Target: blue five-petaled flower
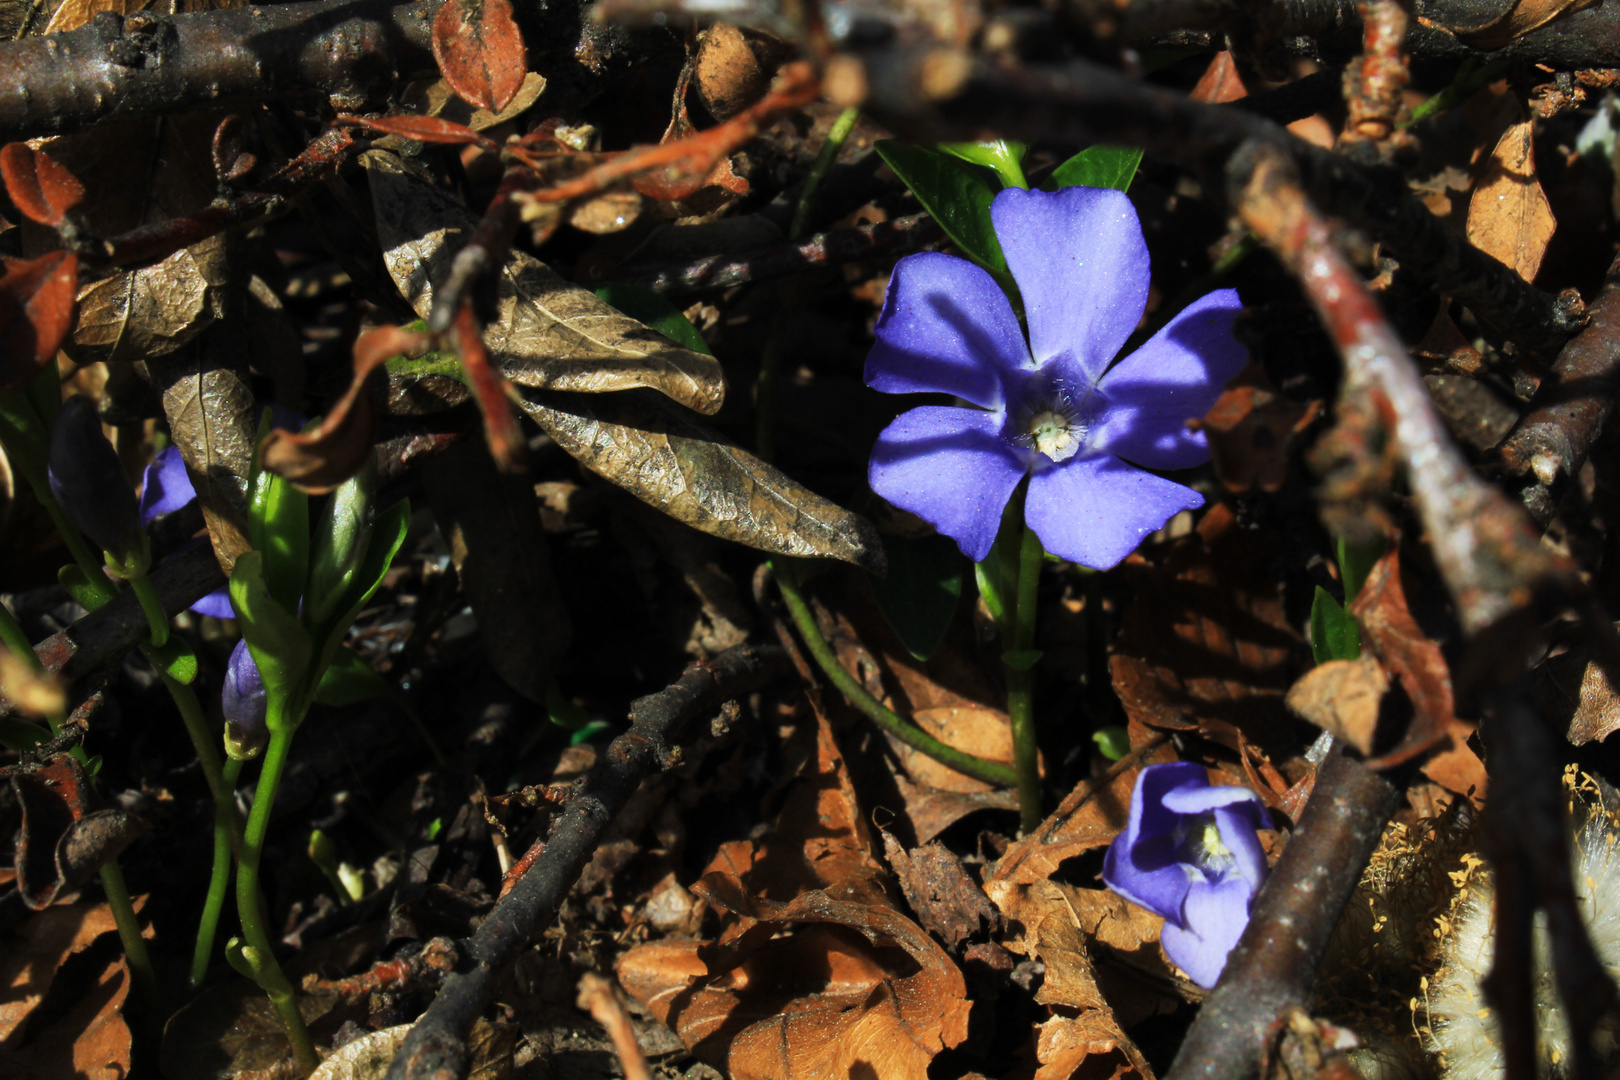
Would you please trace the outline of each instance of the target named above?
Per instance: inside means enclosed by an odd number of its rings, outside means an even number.
[[[1187,307],[1142,347],[1110,368],[1111,362],[1142,318],[1149,288],[1149,257],[1136,212],[1122,191],[1071,186],[1054,193],[1009,188],[998,195],[990,208],[995,231],[1022,296],[1029,330],[1027,340],[1010,303],[988,272],[965,260],[936,252],[908,256],[895,267],[865,372],[867,384],[886,393],[940,392],[979,407],[923,406],[902,414],[879,436],[870,465],[871,488],[891,503],[932,523],[974,561],[983,561],[995,540],[1004,507],[1028,473],[1025,518],[1049,552],[1097,570],[1114,566],[1177,512],[1203,504],[1197,491],[1139,468],[1182,469],[1208,461],[1206,437],[1186,422],[1204,415],[1247,356],[1230,331],[1241,304],[1234,289],[1214,291]]]
[[[1140,774],[1133,795],[1127,828],[1108,849],[1103,868],[1103,881],[1119,895],[1165,918],[1160,940],[1167,956],[1201,987],[1213,988],[1249,920],[1250,906],[1267,868],[1256,830],[1269,827],[1269,818],[1254,792],[1239,786],[1210,786],[1204,767],[1188,762],[1147,766]]]

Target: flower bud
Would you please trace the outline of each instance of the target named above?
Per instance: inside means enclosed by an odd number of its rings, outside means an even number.
[[[73,396],[63,403],[52,429],[48,460],[49,485],[67,519],[101,548],[122,562],[136,548],[142,538],[136,498],[115,451],[102,432],[100,421],[91,402],[82,396]]]
[[[225,744],[227,753],[234,759],[244,760],[256,757],[263,749],[268,739],[266,691],[258,668],[244,639],[236,645],[229,659],[222,695],[222,706],[226,721]]]

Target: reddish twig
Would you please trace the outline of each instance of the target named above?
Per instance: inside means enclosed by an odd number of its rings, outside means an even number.
[[[1348,110],[1344,131],[1346,141],[1380,144],[1395,134],[1403,106],[1401,94],[1410,79],[1404,47],[1408,21],[1407,11],[1400,0],[1359,0],[1357,8],[1364,25],[1364,51],[1357,63],[1346,71],[1345,98]]]

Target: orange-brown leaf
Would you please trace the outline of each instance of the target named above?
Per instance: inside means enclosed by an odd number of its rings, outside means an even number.
[[[9,194],[19,210],[34,221],[53,227],[61,224],[66,213],[84,199],[84,187],[74,175],[41,151],[37,151],[23,143],[12,143],[0,148],[0,172]]]
[[[1557,224],[1535,172],[1532,121],[1527,120],[1509,127],[1497,143],[1488,169],[1469,202],[1466,235],[1473,244],[1518,272],[1528,282],[1535,278]]]
[[[78,256],[58,250],[30,261],[10,264],[0,279],[0,390],[13,390],[28,385],[47,362],[53,358],[70,330],[77,288]]]
[[[493,142],[469,127],[433,116],[411,115],[400,115],[377,118],[342,116],[339,122],[361,126],[373,131],[399,136],[423,143],[438,143],[460,145],[473,144],[496,150]]]
[[[432,33],[433,54],[450,86],[469,104],[499,113],[520,91],[526,72],[526,53],[520,30],[514,20],[509,0],[445,0],[434,19]]]

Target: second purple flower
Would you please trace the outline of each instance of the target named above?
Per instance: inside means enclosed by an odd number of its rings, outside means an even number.
[[[1136,352],[1109,367],[1145,311],[1150,275],[1147,249],[1135,210],[1122,191],[1071,186],[1055,193],[1007,188],[996,197],[991,212],[996,233],[1023,300],[1029,330],[1027,340],[1010,303],[988,272],[963,259],[934,252],[909,256],[896,265],[866,367],[867,384],[886,393],[936,392],[951,395],[979,407],[923,406],[902,414],[879,436],[868,475],[876,494],[932,523],[974,561],[983,561],[995,541],[1003,509],[1027,474],[1026,520],[1050,553],[1095,569],[1112,568],[1178,511],[1202,505],[1201,494],[1144,470],[1189,468],[1209,460],[1207,442],[1186,423],[1203,415],[1248,358],[1230,330],[1241,305],[1234,289],[1214,291],[1189,306]]]

